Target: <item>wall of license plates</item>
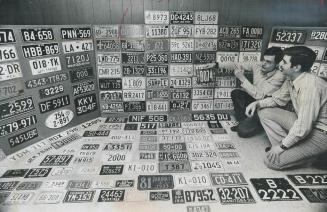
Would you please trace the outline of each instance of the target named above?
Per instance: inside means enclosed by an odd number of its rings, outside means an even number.
[[[164,112],[230,110],[234,108],[230,97],[231,90],[238,86],[237,80],[233,74],[233,70],[206,68],[207,64],[217,61],[221,64],[228,62],[254,62],[260,60],[263,34],[263,27],[218,25],[218,12],[168,11],[145,11],[145,25],[94,25],[96,48],[96,55],[100,94],[101,113],[134,112]]]
[[[316,60],[311,69],[311,72],[316,74],[321,77],[326,79],[327,77],[327,27],[273,27],[271,34],[270,40],[269,47],[274,46],[278,46],[282,48],[282,49],[297,45],[304,45],[310,48],[315,51],[316,55]]]
[[[88,25],[68,26],[25,25],[17,26],[0,26],[0,141],[0,148],[7,154],[23,148],[35,142],[78,124],[99,116],[97,84],[96,80],[92,27]]]

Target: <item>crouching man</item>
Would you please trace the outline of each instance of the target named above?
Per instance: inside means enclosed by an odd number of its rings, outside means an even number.
[[[287,77],[282,87],[269,98],[253,102],[246,109],[246,116],[252,117],[257,107],[259,109],[258,113],[261,122],[272,145],[266,149],[266,156],[264,161],[267,167],[272,169],[279,170],[303,164],[327,154],[327,83],[322,78],[310,73],[310,69],[316,57],[315,53],[310,49],[304,46],[297,46],[284,49],[284,57],[280,64],[280,68]],[[295,112],[286,111],[275,106],[284,106],[291,99]]]

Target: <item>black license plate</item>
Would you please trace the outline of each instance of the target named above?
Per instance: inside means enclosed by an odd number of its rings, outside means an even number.
[[[73,155],[47,155],[40,164],[40,166],[65,166],[69,165],[69,164],[73,157]]]
[[[95,82],[93,81],[86,81],[79,83],[72,86],[73,92],[73,96],[76,96],[90,92],[95,90]]]
[[[8,182],[0,182],[0,191],[12,191],[19,183],[19,181],[12,181]]]
[[[120,44],[119,40],[97,40],[96,43],[96,47],[98,51],[109,51],[107,52],[114,51],[120,51]]]
[[[186,151],[186,144],[184,143],[160,143],[159,146],[159,151],[166,151],[170,152],[171,151]]]
[[[242,26],[242,31],[241,38],[244,39],[262,39],[263,37],[263,27],[249,26]]]
[[[148,51],[169,51],[169,39],[148,39],[146,40],[145,49]]]
[[[8,139],[8,140],[10,147],[14,147],[21,144],[29,141],[33,139],[38,137],[38,132],[36,128],[29,130],[19,134],[13,136],[9,138]]]
[[[51,97],[64,92],[64,86],[61,84],[57,84],[59,85],[56,85],[45,88],[39,90],[39,94],[41,99]]]
[[[191,100],[171,100],[170,103],[170,111],[187,111],[191,110]]]
[[[221,187],[223,188],[218,188],[217,190],[220,200],[221,203],[224,204],[244,204],[255,203],[255,201],[248,187]]]
[[[319,40],[326,41],[327,39],[327,30],[312,30],[310,33],[309,41],[310,40]]]
[[[146,68],[146,76],[168,76],[168,65],[148,65]]]
[[[162,89],[160,90],[146,90],[146,96],[147,100],[165,100],[169,98],[169,90]]]
[[[123,102],[123,104],[124,112],[145,112],[146,110],[146,105],[145,101],[136,101],[132,102]]]
[[[131,122],[166,122],[168,117],[167,115],[131,115],[128,117],[128,121]]]
[[[122,63],[123,64],[143,64],[145,62],[144,57],[144,53],[135,53],[129,52],[127,53],[121,53]]]
[[[124,130],[137,130],[138,128],[138,124],[137,123],[133,124],[129,123],[126,123],[124,127]]]
[[[16,42],[15,35],[14,36],[14,31],[11,29],[0,29],[0,43],[2,44],[7,43],[11,43]]]
[[[159,152],[159,162],[162,161],[187,161],[188,159],[188,155],[186,151],[183,151],[179,152]]]
[[[262,47],[262,40],[256,40],[246,39],[248,40],[243,39],[242,41],[241,39],[241,45],[240,50],[243,51],[260,51]]]
[[[100,193],[98,200],[98,202],[120,202],[124,200],[125,190],[101,190]]]
[[[178,11],[173,11],[175,12],[170,12],[170,23],[173,24],[193,24],[194,22],[194,12]]]
[[[47,177],[52,169],[53,168],[33,168],[29,170],[27,174],[26,174],[24,178],[32,178]]]
[[[83,135],[83,137],[105,137],[109,136],[110,130],[98,130],[96,131],[85,131]]]
[[[159,162],[159,173],[180,173],[191,172],[191,166],[189,161],[161,161],[163,162]]]
[[[61,38],[64,39],[80,39],[91,38],[92,36],[92,32],[91,28],[87,27],[83,28],[61,28]]]
[[[308,200],[309,202],[316,203],[327,203],[327,189],[325,188],[300,188],[300,190],[303,194]]]
[[[124,51],[144,51],[145,49],[145,43],[143,39],[142,40],[138,40],[134,39],[136,40],[121,40],[121,50]]]
[[[122,67],[123,71],[123,76],[145,76],[145,66],[142,65],[134,66],[123,65]]]
[[[194,58],[194,64],[199,64],[214,63],[216,60],[216,53],[214,52],[198,52],[200,53],[195,53]]]
[[[89,65],[91,63],[90,60],[90,55],[88,53],[84,52],[83,53],[75,54],[70,55],[66,56],[65,57],[66,64],[67,68],[79,67],[80,66]]]
[[[69,203],[88,202],[92,202],[95,192],[96,191],[67,191],[67,192],[63,200],[63,203]]]
[[[26,88],[31,89],[31,88],[35,88],[50,84],[54,84],[55,83],[64,81],[68,80],[68,74],[66,73],[61,73],[63,74],[58,74],[51,76],[34,79],[26,81],[25,84]]]
[[[41,113],[44,113],[55,110],[62,107],[66,106],[70,104],[70,100],[69,95],[64,95],[66,96],[63,96],[49,100],[42,102],[39,103],[39,108]]]
[[[147,82],[146,82],[147,84],[146,85],[148,89],[164,89],[169,87],[169,81],[168,77],[147,77]]]
[[[124,165],[103,165],[101,168],[100,175],[120,175],[122,174]]]
[[[0,177],[3,178],[9,178],[24,177],[28,171],[28,169],[11,169],[13,170],[8,170]]]
[[[92,67],[84,67],[86,68],[75,69],[77,70],[72,70],[68,73],[70,73],[70,78],[72,83],[74,83],[85,79],[94,78],[94,74],[93,69]]]
[[[140,128],[140,130],[155,129],[157,129],[157,123],[141,123]]]
[[[120,78],[102,78],[104,79],[99,79],[99,84],[100,90],[118,90],[122,89],[122,79]]]
[[[327,174],[296,174],[294,175],[287,175],[287,176],[295,185],[300,186],[312,186],[323,185],[327,185]]]
[[[192,89],[173,89],[175,90],[171,90],[170,94],[170,98],[173,99],[191,99],[191,95]]]
[[[37,190],[41,187],[42,183],[42,181],[30,181],[26,182],[23,182],[18,185],[20,186],[17,186],[16,190]]]
[[[218,51],[240,51],[240,41],[236,39],[218,39]]]
[[[0,120],[13,117],[20,114],[30,111],[35,109],[34,104],[32,97],[28,97],[20,99],[11,101],[10,101],[6,103],[0,104],[0,112],[1,110],[0,116]]]
[[[200,69],[196,70],[196,78],[197,76],[196,80],[197,84],[201,85],[203,84],[207,85],[206,84],[212,83],[214,82],[215,74],[215,69],[209,68],[211,69]]]
[[[38,29],[21,29],[21,33],[24,41],[26,42],[33,41],[42,41],[53,40],[54,38],[54,34],[52,29],[50,28],[42,28]]]
[[[237,26],[218,26],[218,37],[221,38],[240,38],[241,34],[241,27]]]
[[[108,143],[103,149],[104,151],[108,150],[109,151],[130,151],[132,148],[132,143]]]
[[[250,180],[251,182],[255,188],[261,200],[266,201],[295,201],[302,200],[301,196],[298,193],[289,183],[286,179],[282,178],[251,178]]]
[[[247,183],[242,173],[212,173],[210,174],[211,180],[213,185],[218,186],[222,186],[239,185],[246,185]]]
[[[215,196],[215,194],[213,190],[211,189],[203,189],[201,190],[186,190],[188,191],[180,190],[172,190],[172,199],[174,204],[181,204],[187,202],[207,202],[218,201]]]
[[[74,101],[75,106],[77,115],[79,116],[80,115],[86,114],[97,110],[98,108],[97,102],[96,95],[95,93],[92,94],[76,98]]]
[[[171,53],[171,63],[193,63],[193,54],[191,53]]]
[[[22,51],[25,58],[29,58],[43,56],[52,55],[56,55],[60,53],[59,46],[59,44],[57,43],[50,43],[48,44],[30,45],[22,46]]]
[[[288,29],[274,29],[271,36],[271,42],[281,43],[296,44],[304,44],[304,43],[306,39],[306,31],[302,30]]]
[[[173,176],[171,175],[139,175],[138,178],[137,190],[154,190],[173,189],[174,187]]]
[[[146,63],[151,64],[159,63],[163,63],[167,64],[169,61],[169,57],[168,53],[162,52],[152,52],[150,53],[146,53]]]
[[[123,95],[122,91],[103,91],[101,92],[100,93],[100,100],[103,101],[107,102],[116,101],[122,101]]]
[[[33,115],[5,124],[0,126],[0,137],[2,137],[11,134],[20,130],[28,127],[33,125],[37,123],[36,115]]]

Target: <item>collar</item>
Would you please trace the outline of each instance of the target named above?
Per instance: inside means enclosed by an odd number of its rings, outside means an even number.
[[[305,85],[305,82],[304,81],[307,75],[308,74],[304,72],[304,73],[301,74],[293,81],[290,80],[290,84],[298,91],[302,85]]]

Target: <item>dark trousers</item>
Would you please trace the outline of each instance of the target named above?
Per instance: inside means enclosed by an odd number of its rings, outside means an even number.
[[[242,90],[238,89],[234,89],[231,93],[231,97],[234,107],[236,121],[242,121],[248,117],[245,114],[246,108],[248,105],[256,100],[246,92]]]

